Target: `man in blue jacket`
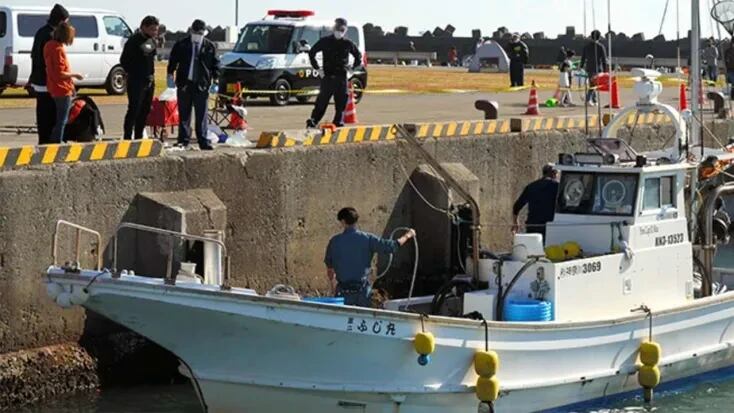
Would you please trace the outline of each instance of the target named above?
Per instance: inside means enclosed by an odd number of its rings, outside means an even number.
[[[206,30],[206,23],[197,19],[193,23],[190,29],[190,36],[179,41],[172,47],[167,71],[168,75],[168,84],[170,88],[177,87],[177,95],[180,119],[178,145],[184,148],[189,148],[191,133],[191,120],[192,106],[195,112],[195,130],[200,150],[212,150],[213,148],[207,139],[208,124],[207,119],[209,93],[217,93],[216,81],[219,75],[219,62],[215,44],[205,38]]]
[[[357,230],[359,215],[355,208],[347,207],[339,211],[337,218],[343,228],[343,232],[333,237],[327,247],[324,261],[327,267],[327,276],[332,289],[339,296],[344,297],[346,305],[365,307],[370,307],[371,301],[371,287],[369,279],[371,272],[373,255],[377,253],[390,254],[396,252],[398,248],[415,236],[415,231],[411,229],[398,240],[384,239],[372,234]]]

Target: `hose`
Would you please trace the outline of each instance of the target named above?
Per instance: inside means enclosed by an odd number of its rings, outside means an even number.
[[[504,303],[508,295],[511,291],[515,284],[519,279],[530,267],[538,262],[541,258],[534,258],[525,263],[524,265],[513,278],[504,292],[500,297],[497,310],[498,314],[497,321],[503,321],[503,315]]]
[[[419,258],[419,249],[417,235],[412,238],[415,249],[415,256],[413,270],[407,303],[406,304],[406,308],[410,305],[410,301],[412,297],[414,289],[416,279],[417,275]],[[393,262],[394,254],[390,253],[388,263],[383,272],[378,275],[373,284],[373,285],[386,276],[391,267]],[[394,239],[398,231],[402,231],[406,232],[410,231],[410,228],[404,227],[396,227],[391,233],[389,237],[390,239]]]

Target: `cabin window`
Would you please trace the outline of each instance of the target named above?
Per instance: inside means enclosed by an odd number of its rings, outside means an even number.
[[[674,177],[670,176],[665,177],[655,178],[646,178],[644,186],[643,211],[662,209],[664,207],[670,207],[674,206]]]
[[[613,216],[631,216],[634,210],[638,181],[638,176],[634,174],[604,173],[585,173],[563,172],[558,199],[557,213],[570,214],[600,215]]]

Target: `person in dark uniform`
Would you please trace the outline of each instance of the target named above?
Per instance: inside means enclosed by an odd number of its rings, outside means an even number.
[[[142,20],[140,28],[125,44],[120,60],[120,64],[127,74],[128,109],[124,121],[124,140],[132,139],[134,131],[134,139],[142,139],[148,115],[150,111],[155,87],[154,79],[155,75],[156,43],[159,27],[159,20],[153,16],[147,16]]]
[[[307,121],[307,128],[314,128],[318,126],[325,113],[332,95],[334,97],[335,107],[335,113],[333,123],[337,126],[343,126],[343,113],[346,107],[348,99],[348,89],[349,55],[353,56],[355,67],[360,66],[362,59],[362,55],[357,46],[346,37],[347,29],[347,20],[340,18],[335,21],[334,31],[332,35],[320,39],[309,51],[310,62],[313,68],[322,72],[322,76],[319,93],[311,116]],[[319,66],[315,56],[321,51],[323,58],[323,67]]]
[[[331,238],[327,247],[324,261],[327,268],[327,275],[330,285],[336,296],[344,297],[346,305],[365,307],[370,307],[371,299],[371,287],[369,279],[373,255],[377,253],[387,254],[396,252],[398,248],[415,236],[415,231],[411,229],[398,240],[384,239],[372,234],[357,230],[358,213],[354,208],[348,207],[339,211],[337,218],[343,228],[343,232]]]
[[[197,19],[191,24],[190,35],[178,41],[172,48],[167,69],[168,77],[168,88],[177,87],[177,96],[179,108],[179,129],[178,146],[185,148],[189,147],[191,132],[191,121],[192,105],[195,111],[195,129],[200,150],[212,150],[213,148],[207,139],[207,118],[209,94],[218,92],[215,82],[219,75],[219,62],[215,44],[205,38],[206,26],[205,22]]]
[[[606,72],[608,63],[607,60],[606,49],[600,40],[601,38],[601,32],[595,29],[591,34],[591,41],[584,47],[582,56],[580,66],[584,68],[587,73],[587,78],[590,83],[600,73]],[[598,98],[596,90],[590,89],[586,98],[587,104],[595,107]]]
[[[56,108],[54,100],[48,92],[46,85],[47,81],[46,66],[44,56],[44,47],[52,38],[53,30],[61,23],[69,21],[69,13],[63,6],[56,4],[52,9],[46,24],[37,31],[34,38],[31,54],[32,64],[32,69],[29,80],[29,89],[35,93],[36,97],[36,121],[38,133],[38,141],[39,145],[54,143],[51,138],[52,132],[55,126],[56,114]]]
[[[546,224],[552,221],[554,217],[557,194],[559,189],[558,172],[552,164],[547,164],[542,169],[542,178],[526,186],[520,196],[513,205],[513,223],[512,230],[513,234],[518,232],[519,228],[519,213],[527,204],[528,212],[526,223],[526,233],[534,233],[541,234],[545,240],[546,228]]]
[[[510,60],[510,73],[511,87],[524,86],[524,66],[529,62],[529,50],[527,45],[523,42],[518,34],[513,34],[511,43],[508,45],[506,50]]]

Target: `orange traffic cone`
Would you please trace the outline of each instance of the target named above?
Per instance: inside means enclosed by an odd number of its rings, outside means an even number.
[[[355,100],[354,95],[354,89],[350,81],[349,90],[349,96],[347,105],[344,113],[343,120],[345,124],[358,124],[357,116]]]
[[[537,87],[535,82],[533,79],[531,86],[530,95],[527,110],[525,115],[531,115],[535,116],[540,115],[538,99],[537,91]]]
[[[610,102],[611,108],[615,109],[619,109],[621,107],[620,104],[619,90],[617,80],[616,82],[616,78],[612,83],[612,88],[610,94]]]
[[[688,109],[688,104],[686,91],[686,87],[685,83],[681,83],[679,93],[679,111],[683,111]]]

